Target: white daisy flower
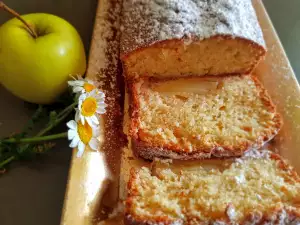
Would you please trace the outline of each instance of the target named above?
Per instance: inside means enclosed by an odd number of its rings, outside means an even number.
[[[72,87],[74,93],[85,93],[93,91],[97,86],[96,82],[93,81],[86,78],[84,79],[80,76],[78,76],[77,80],[75,77],[73,81],[68,81],[68,85]]]
[[[86,147],[88,146],[92,149],[97,151],[99,146],[99,140],[97,139],[99,135],[99,127],[94,128],[90,126],[89,125],[88,123],[82,124],[81,121],[75,122],[77,121],[72,120],[67,123],[68,129],[69,127],[68,134],[68,140],[71,140],[69,147],[73,148],[77,147],[78,151],[77,153],[77,157],[81,157]]]
[[[104,114],[106,111],[106,106],[107,106],[104,101],[105,101],[105,94],[97,89],[94,90],[90,92],[81,94],[78,100],[78,108],[76,111],[76,113],[75,117],[76,121],[80,120],[84,125],[85,119],[89,125],[92,126],[98,125],[99,123],[97,116],[97,112],[99,114]]]

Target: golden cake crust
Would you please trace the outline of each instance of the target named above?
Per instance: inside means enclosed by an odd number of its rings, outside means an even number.
[[[223,1],[224,0],[212,1],[202,0],[198,1],[186,0],[173,1],[161,0],[148,1],[146,0],[125,0],[123,3],[121,38],[120,43],[120,57],[123,63],[123,70],[127,80],[132,80],[150,76],[163,78],[170,77],[240,74],[249,74],[255,67],[260,60],[264,57],[266,50],[262,32],[257,19],[255,11],[250,0],[241,1],[237,0]]]

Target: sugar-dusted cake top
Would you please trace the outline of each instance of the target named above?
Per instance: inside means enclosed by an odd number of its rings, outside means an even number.
[[[187,38],[193,37],[200,40],[218,35],[228,35],[232,37],[241,37],[252,41],[262,46],[265,46],[263,36],[251,0],[150,0],[124,0],[123,5],[122,25],[121,52],[125,54],[136,49],[164,40]]]

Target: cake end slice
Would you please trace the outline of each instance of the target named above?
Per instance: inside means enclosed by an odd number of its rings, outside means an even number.
[[[246,153],[242,158],[229,160],[220,160],[214,169],[215,161],[209,160],[199,161],[190,166],[188,161],[179,167],[177,163],[164,163],[160,162],[151,169],[144,167],[140,169],[131,171],[131,176],[128,185],[128,196],[125,209],[125,225],[137,224],[144,225],[169,225],[224,224],[279,224],[300,224],[300,188],[299,177],[292,167],[285,162],[279,155],[266,151],[254,151],[250,154]]]

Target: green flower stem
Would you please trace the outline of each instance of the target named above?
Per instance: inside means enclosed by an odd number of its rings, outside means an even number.
[[[12,138],[7,139],[3,140],[2,141],[2,142],[7,143],[30,143],[35,142],[48,141],[56,139],[63,138],[67,137],[67,132],[62,132],[64,133],[60,133],[46,136],[39,137],[25,138],[20,139]]]
[[[7,159],[0,163],[0,169],[4,167],[6,165],[13,161],[15,158],[15,156],[12,156],[8,158]]]
[[[34,143],[38,142],[49,141],[61,138],[66,138],[68,133],[67,132],[50,135],[44,136],[47,133],[51,130],[56,126],[62,122],[71,114],[78,103],[75,101],[60,112],[55,116],[54,121],[48,123],[44,129],[43,129],[39,132],[33,137],[20,138],[13,138],[15,137],[0,140],[0,143],[7,144],[23,144],[23,150],[24,148],[27,152],[27,148],[30,148],[31,144],[29,143]],[[7,157],[9,158],[4,159],[2,158],[0,162],[0,169],[4,168],[6,166],[15,160],[19,160],[18,155],[11,155]],[[38,117],[43,111],[41,106],[39,106],[39,108],[32,118],[34,118]],[[25,131],[31,128],[32,124],[35,121],[32,119],[33,122],[29,123],[25,126]],[[21,152],[19,152],[19,154],[24,154]],[[14,145],[10,146],[13,147]],[[14,154],[13,151],[12,154]],[[0,150],[1,152],[1,147]]]
[[[36,137],[40,137],[47,133],[48,132],[61,122],[72,112],[74,107],[75,107],[77,103],[75,103],[77,102],[73,103],[60,112],[57,116],[58,116],[58,118],[55,122],[51,124],[47,127],[39,132],[36,136]]]
[[[73,103],[60,112],[57,116],[59,117],[63,116],[63,115],[71,110],[73,110],[77,104],[77,102],[75,102]]]
[[[23,129],[24,134],[25,133],[29,130],[30,130],[33,125],[32,123],[40,117],[43,112],[43,106],[41,105],[39,105],[38,108],[32,116],[30,120],[27,123]]]

